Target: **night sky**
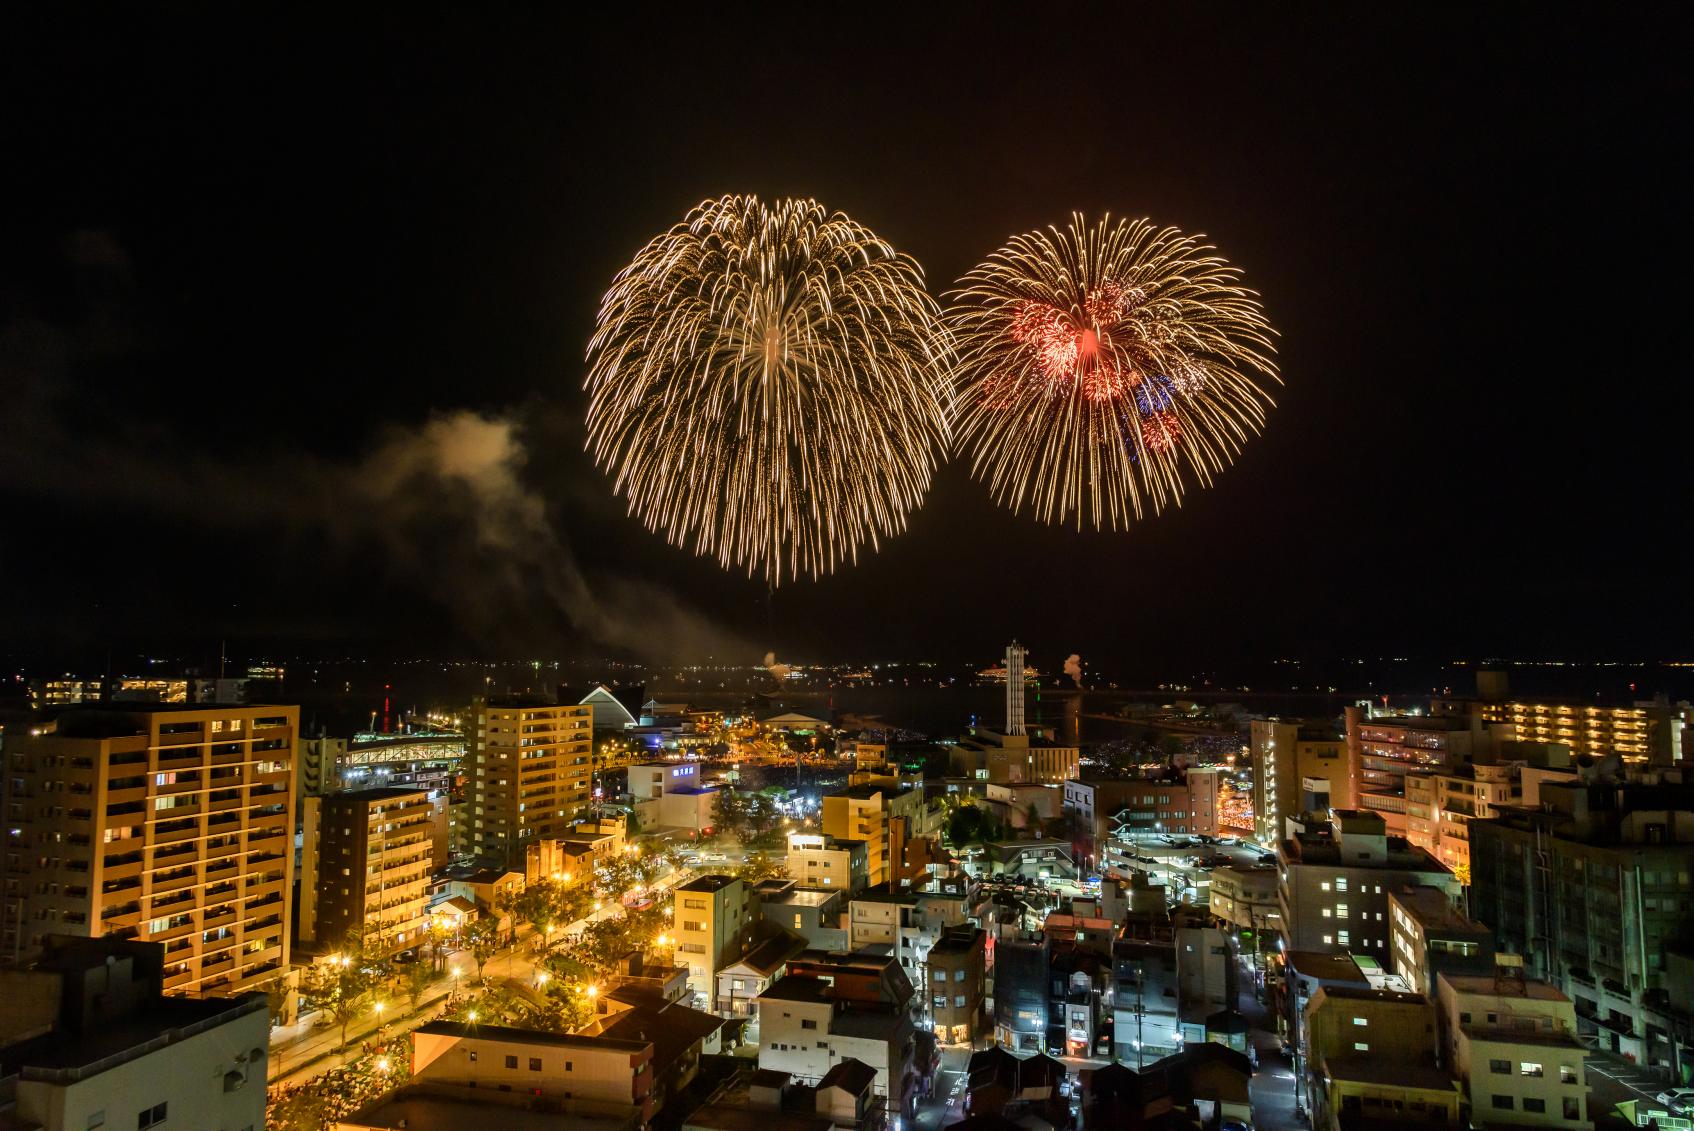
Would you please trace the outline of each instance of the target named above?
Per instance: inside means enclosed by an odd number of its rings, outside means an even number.
[[[696,6],[608,27],[576,12],[547,25],[395,14],[382,24],[180,7],[173,18],[10,14],[0,32],[5,205],[0,220],[0,650],[54,656],[235,641],[244,650],[521,657],[713,651],[736,659],[957,658],[991,654],[1014,633],[1044,649],[1146,661],[1353,655],[1676,658],[1690,655],[1689,363],[1686,356],[1690,95],[1686,17],[1533,10],[1295,17],[1276,5],[1183,12],[1049,6]],[[1104,210],[1206,232],[1265,297],[1286,382],[1265,432],[1215,485],[1126,533],[1075,533],[997,509],[955,461],[902,537],[827,580],[767,590],[642,530],[581,451],[583,351],[604,286],[645,240],[703,198],[729,192],[815,196],[918,258],[937,292],[1013,233]],[[512,551],[479,542],[466,501],[420,474],[375,503],[350,486],[400,454],[431,418],[468,410],[516,424],[556,542]],[[620,641],[582,641],[545,575],[572,554],[590,588],[635,617]]]

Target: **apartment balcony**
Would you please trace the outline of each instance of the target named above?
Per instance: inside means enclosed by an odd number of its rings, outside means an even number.
[[[136,859],[117,864],[103,866],[102,873],[104,878],[107,883],[139,877],[144,868],[144,861],[138,857]]]
[[[186,987],[195,979],[191,971],[185,969],[178,972],[166,975],[162,983],[164,991],[168,992]]]
[[[141,921],[140,903],[133,901],[119,906],[105,908],[102,912],[100,920],[104,933],[110,933],[127,928],[139,928]]]
[[[256,882],[250,882],[245,890],[245,896],[250,901],[282,892],[283,884],[280,878]]]
[[[248,991],[276,978],[281,968],[281,946],[277,945],[245,956],[247,963],[239,973],[237,984],[242,991]]]
[[[212,975],[232,970],[234,966],[233,956],[226,954],[219,957],[202,961],[200,967],[200,974],[202,978]]]
[[[174,828],[167,830],[156,825],[153,831],[153,843],[158,845],[173,844],[195,839],[199,834],[199,823],[191,820],[186,827]]]
[[[172,940],[181,939],[199,930],[191,919],[180,924],[150,933],[147,941],[156,942],[168,942]]]
[[[202,930],[214,929],[220,926],[233,924],[237,917],[235,909],[230,906],[226,905],[220,908],[208,911],[203,915],[200,926]]]
[[[220,869],[237,865],[234,858],[242,852],[242,846],[238,843],[226,844],[213,844],[208,842],[204,849],[204,856],[209,863]],[[212,873],[208,870],[208,877]]]
[[[203,762],[201,749],[196,747],[177,750],[160,750],[157,759],[151,767],[151,772],[168,772],[199,768]]]
[[[145,784],[138,786],[121,789],[109,789],[106,796],[107,805],[113,805],[139,803],[145,804],[147,793]]]
[[[135,899],[141,894],[142,882],[139,874],[126,879],[118,880],[107,879],[102,887],[101,902],[106,905],[121,902],[125,899]]]
[[[227,937],[203,943],[202,948],[203,957],[207,958],[228,953],[239,947],[243,941],[233,934]]]
[[[207,811],[214,813],[224,813],[243,808],[247,803],[244,798],[237,796],[226,798],[209,800],[206,805]]]
[[[198,884],[198,877],[191,867],[186,873],[165,878],[155,875],[151,885],[151,893],[156,896],[166,893],[180,890]]]

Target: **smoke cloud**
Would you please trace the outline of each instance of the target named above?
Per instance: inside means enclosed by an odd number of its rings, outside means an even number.
[[[779,682],[786,680],[793,668],[789,665],[777,663],[774,651],[767,651],[764,656],[763,666],[772,677]]]
[[[1063,669],[1064,673],[1072,678],[1075,684],[1079,688],[1083,687],[1082,679],[1083,675],[1081,661],[1081,657],[1074,653],[1065,658]]]
[[[90,427],[79,413],[78,368],[145,348],[116,300],[95,304],[80,323],[66,327],[20,312],[0,326],[0,385],[8,394],[0,420],[0,470],[10,489],[30,495],[143,507],[225,529],[286,528],[294,534],[319,536],[348,556],[379,546],[386,569],[454,614],[468,637],[485,645],[530,646],[540,643],[530,631],[561,619],[581,640],[652,660],[758,655],[754,646],[658,587],[630,577],[585,575],[541,492],[524,477],[529,455],[522,413],[454,411],[435,414],[412,428],[391,427],[358,459],[337,461],[294,450],[227,462],[196,455],[165,424]],[[76,236],[67,246],[67,259],[115,292],[128,281],[128,259],[114,242],[96,233]]]

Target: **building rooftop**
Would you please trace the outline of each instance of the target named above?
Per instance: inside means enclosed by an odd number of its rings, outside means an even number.
[[[143,1001],[122,1016],[101,1018],[79,1035],[59,1029],[0,1050],[0,1074],[20,1073],[24,1078],[68,1082],[84,1079],[174,1044],[182,1040],[268,1008],[263,994],[251,994],[240,997],[196,999],[172,996]]]
[[[1320,986],[1312,1000],[1316,1001],[1318,994],[1328,999],[1387,1002],[1401,1004],[1426,1006],[1430,1003],[1421,993],[1347,985],[1333,985],[1331,986]]]
[[[884,882],[867,888],[852,897],[852,902],[889,903],[911,906],[918,904],[919,898],[917,893],[907,892],[896,893],[890,891],[888,883]]]
[[[773,894],[764,896],[761,903],[766,906],[789,906],[820,907],[840,898],[843,893],[839,890],[816,890],[789,886]]]
[[[1392,1085],[1446,1092],[1458,1090],[1458,1082],[1436,1065],[1433,1056],[1409,1062],[1403,1058],[1388,1060],[1378,1057],[1349,1055],[1322,1058],[1323,1069],[1332,1079],[1376,1085]]]
[[[910,1027],[910,1022],[902,1009],[879,1010],[850,1007],[836,1014],[829,1023],[829,1034],[866,1039],[892,1040]]]
[[[819,1081],[818,1088],[839,1087],[852,1094],[860,1094],[874,1082],[876,1071],[871,1066],[853,1057],[849,1057],[836,1063]]]
[[[436,1020],[419,1027],[416,1033],[519,1044],[534,1044],[570,1048],[597,1048],[633,1052],[643,1051],[651,1042],[600,1036],[589,1036],[488,1025]]]
[[[395,799],[411,796],[418,796],[426,798],[429,792],[428,788],[399,786],[375,786],[364,788],[338,791],[324,798],[325,803],[347,803],[356,804]]]
[[[1457,910],[1444,891],[1423,884],[1393,890],[1389,893],[1424,929],[1426,933],[1435,932],[1445,935],[1461,934],[1492,935],[1490,928],[1467,917]]]
[[[1546,982],[1500,978],[1489,975],[1467,975],[1442,972],[1438,976],[1438,980],[1449,984],[1457,993],[1496,997],[1502,999],[1532,1000],[1569,1003],[1570,999],[1558,988]]]
[[[737,881],[737,877],[721,874],[711,874],[698,877],[674,889],[680,892],[715,893]]]
[[[805,949],[805,940],[789,931],[782,931],[757,944],[740,959],[729,964],[726,969],[742,966],[766,975],[773,973],[782,966],[787,960]]]
[[[1363,986],[1368,984],[1366,977],[1350,954],[1292,950],[1286,952],[1285,958],[1288,966],[1301,976],[1317,979],[1321,982],[1338,984],[1347,983]]]
[[[779,1000],[814,1003],[828,1002],[833,1000],[830,987],[818,977],[788,974],[774,982],[758,995],[756,1000]]]
[[[432,1082],[410,1084],[383,1096],[334,1124],[351,1128],[371,1128],[380,1131],[457,1131],[493,1122],[503,1131],[620,1131],[634,1123],[631,1117],[577,1114],[564,1115],[524,1093],[501,1093],[492,1088],[472,1089]]]
[[[949,929],[932,947],[930,954],[964,954],[984,946],[986,938],[986,930],[982,928],[972,928],[968,932]]]

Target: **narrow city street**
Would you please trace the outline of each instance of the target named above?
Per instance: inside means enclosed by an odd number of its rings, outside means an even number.
[[[450,951],[443,970],[460,970],[459,978],[446,973],[420,997],[415,1011],[403,997],[384,1000],[384,1010],[367,1009],[348,1024],[346,1049],[340,1049],[342,1030],[320,1011],[304,1012],[294,1024],[272,1030],[270,1053],[270,1086],[298,1084],[336,1068],[360,1055],[361,1043],[375,1036],[391,1037],[406,1033],[434,1018],[450,993],[479,993],[474,956],[467,950]],[[514,945],[492,956],[483,966],[481,982],[491,984],[506,981],[531,982],[534,978],[537,940],[533,933],[520,933]],[[611,902],[590,915],[554,932],[555,943],[583,929],[588,923],[617,917],[623,913],[622,906]],[[668,873],[650,886],[655,898],[662,900],[675,884],[693,873],[686,871]]]

